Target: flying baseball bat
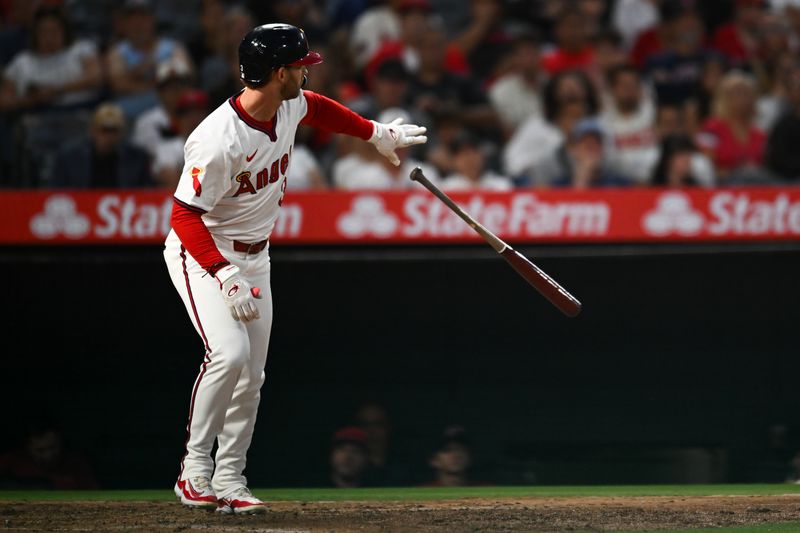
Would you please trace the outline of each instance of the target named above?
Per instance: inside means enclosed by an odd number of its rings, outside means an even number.
[[[579,301],[542,270],[474,219],[425,177],[421,169],[417,167],[411,173],[411,179],[420,183],[438,198],[470,226],[526,280],[547,299],[567,316],[574,317],[580,313],[582,305]]]

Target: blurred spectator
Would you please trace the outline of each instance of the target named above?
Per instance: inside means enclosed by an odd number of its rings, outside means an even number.
[[[54,174],[51,179],[51,185],[55,187],[74,188],[122,188],[145,187],[151,185],[148,157],[146,153],[124,141],[125,118],[120,106],[106,103],[99,106],[92,117],[89,139],[77,141],[67,145],[59,152]]]
[[[533,171],[544,181],[557,186],[567,186],[579,189],[626,186],[630,184],[629,180],[609,167],[607,154],[604,147],[606,141],[604,132],[599,122],[591,117],[580,121],[574,126],[568,138],[556,152],[541,162]]]
[[[56,8],[40,8],[34,16],[30,49],[17,54],[3,72],[2,88],[0,92],[0,109],[18,111],[28,108],[38,108],[50,106],[71,106],[90,103],[96,99],[101,82],[100,62],[94,45],[87,41],[72,41],[68,22],[63,12]]]
[[[330,461],[330,482],[332,486],[339,488],[356,488],[364,485],[364,476],[368,463],[366,443],[366,435],[363,430],[357,427],[349,426],[336,431],[333,437]]]
[[[358,68],[364,67],[372,56],[374,55],[384,42],[398,40],[401,36],[401,28],[398,10],[402,4],[409,3],[408,0],[384,0],[361,14],[354,23],[350,33],[350,44],[352,53],[355,59],[355,63]]]
[[[793,55],[790,45],[791,34],[788,21],[777,13],[771,12],[764,12],[760,18],[760,22],[757,32],[757,54],[751,58],[750,67],[759,79],[761,87],[769,87],[774,80],[773,76],[782,58]]]
[[[91,469],[85,459],[80,455],[65,449],[62,431],[54,421],[43,419],[31,419],[29,425],[23,447],[0,456],[0,488],[5,489],[74,490],[97,489],[98,484]]]
[[[617,0],[614,4],[612,15],[612,23],[613,27],[621,36],[626,47],[630,48],[639,34],[648,29],[657,25],[659,20],[658,4],[659,0]]]
[[[800,178],[800,152],[795,141],[800,138],[800,64],[795,64],[791,70],[786,76],[787,95],[790,106],[777,122],[769,135],[766,145],[766,164],[769,170],[782,179],[796,181]]]
[[[366,484],[370,486],[395,486],[402,485],[408,475],[404,465],[398,465],[395,459],[395,455],[392,450],[391,441],[392,427],[386,410],[379,404],[370,402],[363,405],[358,409],[355,417],[357,425],[365,432],[369,466],[365,474]]]
[[[188,66],[180,62],[174,63],[168,62],[160,64],[156,76],[159,105],[141,114],[135,121],[131,141],[134,145],[145,150],[151,158],[155,157],[157,147],[173,134],[173,125],[177,120],[177,105],[182,94],[190,85],[190,71]]]
[[[182,44],[171,39],[159,37],[156,33],[155,18],[149,0],[126,0],[125,7],[124,29],[126,38],[108,51],[107,60],[111,88],[117,96],[116,103],[121,107],[129,119],[135,118],[140,113],[158,105],[155,89],[157,68],[161,63],[170,62],[174,63],[181,62],[191,66],[189,55]]]
[[[387,58],[377,68],[373,76],[369,81],[370,92],[363,95],[355,100],[348,102],[349,107],[363,116],[370,117],[376,117],[381,111],[392,108],[404,109],[409,99],[409,84],[410,76],[402,61],[397,58]]]
[[[469,479],[469,470],[472,464],[472,455],[470,449],[470,442],[464,429],[460,426],[448,426],[444,431],[434,451],[429,460],[429,464],[434,471],[434,479],[424,486],[431,487],[453,487],[477,485]]]
[[[765,0],[736,0],[733,20],[717,28],[710,43],[712,47],[725,55],[731,65],[740,68],[746,66],[758,52],[759,36],[761,29],[762,17],[765,12],[766,5]]]
[[[638,72],[633,66],[621,66],[612,70],[609,74],[610,97],[600,118],[602,126],[608,136],[608,141],[610,146],[609,165],[611,169],[640,183],[646,183],[650,177],[650,170],[657,153],[657,140],[655,128],[656,109],[648,90],[643,85]]]
[[[367,80],[373,75],[376,67],[388,58],[399,58],[410,72],[415,72],[419,67],[419,55],[417,49],[420,40],[427,30],[431,20],[432,7],[427,0],[419,0],[417,1],[404,1],[400,3],[396,10],[400,27],[400,32],[398,38],[384,40],[368,58],[364,66],[364,76]]]
[[[190,89],[183,92],[176,103],[174,129],[171,135],[166,136],[156,147],[152,165],[152,173],[158,185],[169,189],[177,188],[177,183],[184,165],[184,146],[190,134],[204,120],[208,113],[209,101],[208,95],[200,90]]]
[[[789,108],[789,97],[790,91],[789,87],[791,83],[795,63],[794,54],[785,51],[771,61],[771,70],[767,73],[763,73],[761,79],[764,88],[759,95],[756,105],[757,113],[756,121],[759,128],[766,132],[770,131],[778,120]]]
[[[650,57],[664,51],[667,46],[677,37],[680,31],[680,18],[687,13],[696,14],[695,2],[688,0],[658,0],[659,6],[658,23],[640,32],[634,41],[630,53],[631,62],[638,68],[643,69]]]
[[[702,68],[700,84],[696,96],[693,98],[683,102],[687,114],[692,115],[692,119],[696,122],[701,122],[713,114],[713,106],[717,91],[722,80],[728,69],[724,57],[720,55],[710,55]]]
[[[291,154],[291,163],[287,175],[287,189],[292,190],[327,189],[328,185],[324,177],[319,163],[311,150],[303,144],[295,144]]]
[[[522,177],[523,181],[536,185],[547,185],[552,175],[544,176],[536,172],[537,165],[546,159],[551,159],[572,130],[575,123],[586,117],[596,115],[599,110],[599,102],[595,90],[586,74],[581,71],[564,71],[550,79],[544,89],[544,120],[537,117],[531,117],[520,126],[505,146],[503,154],[503,165],[506,173],[513,177]]]
[[[39,2],[33,2],[24,0],[12,1],[0,3],[0,65],[5,65],[16,55],[24,49],[30,39],[29,33],[35,13],[40,7]]]
[[[661,142],[659,159],[653,171],[651,181],[653,185],[665,187],[704,186],[712,186],[714,180],[712,163],[700,152],[690,137],[680,134],[667,135]]]
[[[431,118],[431,127],[428,128],[427,156],[426,161],[435,167],[439,175],[445,175],[453,172],[453,156],[450,149],[456,138],[465,131],[459,115],[449,110],[438,110]]]
[[[750,76],[738,71],[734,71],[725,75],[717,91],[714,102],[714,115],[705,122],[698,137],[699,144],[708,154],[714,163],[717,177],[723,182],[758,179],[762,172],[759,167],[763,160],[766,136],[755,124],[756,85],[754,79]]]
[[[606,30],[598,33],[594,38],[592,42],[595,56],[595,66],[591,73],[594,77],[593,81],[600,87],[604,88],[609,74],[613,70],[619,67],[629,64],[627,56],[622,46],[622,41],[621,37],[616,31]]]
[[[508,52],[512,37],[504,22],[504,6],[502,0],[470,0],[470,21],[468,25],[457,37],[454,42],[466,57],[473,75],[482,83],[490,81],[497,71],[502,69],[502,63]]]
[[[217,106],[225,101],[244,87],[240,79],[240,73],[238,57],[238,46],[245,34],[256,25],[255,20],[247,10],[238,6],[233,6],[225,11],[222,22],[224,33],[214,53],[208,56],[199,67],[199,79],[201,88],[209,93],[212,105]],[[316,69],[312,80],[316,78],[319,73]]]
[[[426,31],[420,36],[417,48],[419,59],[419,67],[411,80],[409,92],[414,106],[429,116],[433,113],[445,109],[460,115],[464,124],[485,131],[497,124],[497,118],[493,110],[489,105],[486,96],[481,88],[473,79],[448,72],[445,65],[445,37],[439,25],[429,24]]]
[[[499,78],[489,89],[489,98],[491,103],[508,132],[512,132],[522,123],[530,117],[541,117],[543,113],[540,95],[543,84],[543,76],[539,68],[540,60],[539,54],[540,48],[539,41],[535,34],[529,32],[519,36],[515,40],[511,50],[510,72]]]
[[[690,99],[697,98],[699,94],[705,66],[714,55],[703,48],[704,34],[703,23],[697,12],[691,9],[683,9],[676,17],[669,22],[670,31],[665,50],[649,57],[645,64],[645,71],[654,85],[659,103],[684,103]]]
[[[512,189],[512,182],[507,178],[499,175],[485,168],[485,158],[477,139],[465,133],[453,143],[452,148],[454,173],[446,177],[441,185],[444,190],[469,190],[478,189],[500,191],[506,191]]]
[[[194,65],[198,66],[198,71],[202,72],[204,63],[209,59],[221,54],[227,45],[228,27],[226,23],[226,13],[224,3],[220,0],[202,0],[199,19],[200,25],[195,37],[187,43],[187,50]],[[254,24],[249,26],[251,29]]]
[[[594,52],[590,43],[590,36],[587,26],[587,17],[579,10],[567,9],[558,17],[555,28],[556,48],[542,55],[542,68],[551,75],[567,70],[581,69],[588,72],[594,65]]]

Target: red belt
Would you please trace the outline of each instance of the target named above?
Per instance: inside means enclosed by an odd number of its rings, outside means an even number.
[[[248,254],[257,254],[264,250],[268,243],[268,238],[263,240],[255,243],[247,243],[235,240],[233,242],[233,247],[236,252],[242,252]]]

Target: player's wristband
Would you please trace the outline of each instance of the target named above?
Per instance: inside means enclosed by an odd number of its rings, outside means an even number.
[[[211,276],[216,277],[216,273],[223,268],[231,264],[227,261],[220,261],[210,266],[206,270]]]

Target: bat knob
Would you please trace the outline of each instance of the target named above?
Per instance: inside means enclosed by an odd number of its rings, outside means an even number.
[[[420,167],[416,167],[411,171],[410,178],[413,181],[420,181],[419,177],[422,173],[422,171]]]

